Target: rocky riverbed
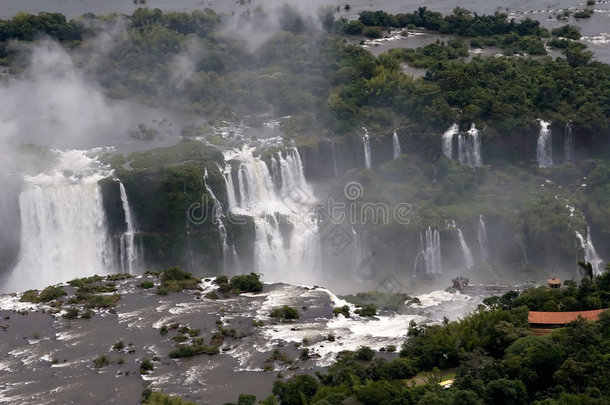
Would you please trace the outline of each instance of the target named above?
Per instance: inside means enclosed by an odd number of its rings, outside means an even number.
[[[270,395],[275,379],[289,377],[292,373],[314,372],[332,363],[338,353],[365,345],[381,351],[379,355],[390,358],[396,356],[391,347],[399,348],[406,336],[409,322],[437,322],[444,316],[455,318],[472,310],[481,302],[479,298],[457,292],[438,291],[419,296],[419,303],[411,303],[402,314],[383,312],[373,317],[362,317],[354,313],[355,307],[325,289],[281,284],[266,284],[259,293],[222,293],[212,277],[203,279],[196,289],[159,295],[156,291],[161,279],[152,274],[139,277],[96,280],[95,285],[112,287],[98,295],[112,297],[120,296],[115,306],[97,307],[90,303],[76,303],[79,290],[70,284],[60,285],[67,294],[59,299],[66,303],[58,305],[57,300],[49,302],[23,302],[22,294],[0,295],[0,403],[46,404],[95,403],[138,403],[145,388],[177,394],[197,403],[218,404],[236,400],[240,393],[255,394],[260,400]],[[196,344],[217,349],[217,354],[199,354],[182,358],[173,358],[169,354],[179,346]],[[288,321],[270,317],[271,310],[285,305],[298,309],[299,319]],[[349,306],[350,317],[333,314],[333,308]]]

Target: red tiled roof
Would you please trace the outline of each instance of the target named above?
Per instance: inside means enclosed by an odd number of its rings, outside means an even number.
[[[560,312],[529,311],[528,319],[530,324],[565,324],[575,320],[580,316],[581,317],[588,321],[593,321],[597,320],[599,316],[606,309],[600,309],[598,310],[582,311]]]

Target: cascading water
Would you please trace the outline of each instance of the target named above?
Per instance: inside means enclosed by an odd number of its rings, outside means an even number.
[[[549,130],[550,122],[540,120],[540,130],[537,145],[537,159],[539,167],[544,167],[544,168],[553,166],[552,149],[552,135],[550,129]]]
[[[593,269],[593,274],[597,275],[601,274],[603,270],[602,265],[603,265],[603,261],[597,253],[595,248],[591,237],[591,233],[589,227],[587,227],[587,235],[586,240],[582,234],[577,231],[575,232],[577,237],[584,252],[584,261],[590,263]]]
[[[369,169],[372,168],[372,161],[371,154],[370,139],[367,128],[363,128],[364,134],[362,138],[363,140],[364,155],[365,163],[365,168]]]
[[[565,162],[569,162],[573,161],[573,132],[572,127],[570,122],[568,122],[565,127],[564,141],[565,157]]]
[[[33,176],[24,176],[24,185],[19,198],[21,225],[21,248],[19,261],[4,286],[3,291],[17,291],[25,288],[39,288],[52,284],[94,274],[109,274],[118,270],[113,252],[112,243],[108,235],[106,217],[103,206],[101,192],[98,181],[113,174],[95,159],[88,157],[84,151],[72,150],[58,154],[58,162],[52,170]],[[135,263],[135,250],[133,246],[133,236],[126,235],[124,241],[128,265]],[[126,221],[132,223],[123,187],[121,193]],[[133,234],[133,225],[128,225],[127,233]]]
[[[120,267],[122,272],[133,274],[137,268],[139,255],[138,251],[136,247],[134,238],[135,234],[135,229],[125,188],[123,184],[119,181],[120,196],[125,217],[125,222],[126,230],[120,237],[120,261],[121,265]]]
[[[335,148],[335,144],[334,139],[331,143],[332,159],[334,174],[336,177],[338,174],[337,161]]]
[[[481,252],[481,260],[486,261],[489,259],[488,244],[486,225],[483,218],[483,214],[480,213],[477,233],[477,237],[479,245]]]
[[[453,159],[453,137],[459,133],[459,128],[456,122],[442,135],[442,142],[443,152],[448,158]]]
[[[276,157],[280,173],[281,185],[278,193],[266,164],[259,158],[253,155],[255,149],[245,146],[239,151],[228,152],[225,156],[226,160],[234,159],[240,161],[238,173],[239,202],[231,203],[236,193],[229,190],[232,186],[230,166],[224,172],[228,192],[230,209],[235,213],[252,217],[255,228],[254,255],[254,268],[256,272],[262,273],[266,281],[303,282],[312,280],[312,274],[321,271],[321,249],[317,221],[314,215],[313,205],[315,201],[311,188],[305,180],[301,158],[296,148],[289,149],[285,154],[279,153]]]
[[[393,159],[397,159],[400,155],[401,153],[401,149],[400,144],[396,130],[395,130],[393,134]]]
[[[227,274],[228,268],[227,262],[229,257],[229,247],[227,241],[227,233],[226,228],[222,220],[223,214],[223,210],[222,205],[213,192],[209,184],[209,176],[207,168],[204,169],[204,186],[213,204],[212,210],[213,222],[217,225],[221,243],[222,255],[222,259],[224,274]]]
[[[474,264],[471,251],[466,242],[462,232],[460,228],[456,225],[455,221],[451,221],[449,225],[450,227],[456,229],[460,245],[463,255],[464,259],[464,263],[467,268],[471,268]]]
[[[415,274],[417,274],[419,269],[424,270],[426,275],[436,275],[442,273],[441,258],[441,253],[440,234],[438,230],[428,227],[425,232],[425,238],[420,232],[420,244],[421,250],[416,257],[415,262]]]
[[[236,197],[234,185],[232,175],[232,166],[227,163],[223,171],[218,165],[219,171],[223,174],[227,195],[227,204],[228,202],[227,212],[231,211],[232,212],[239,210],[239,206]],[[227,273],[231,272],[235,274],[241,274],[241,267],[240,262],[234,245],[233,243],[230,249],[232,258],[231,263],[232,267],[230,269],[226,262],[225,262],[224,266]],[[224,250],[224,244],[223,246],[223,252]]]
[[[482,161],[480,148],[481,148],[480,134],[474,123],[473,123],[468,131],[464,134],[459,134],[458,139],[458,159],[461,165],[472,167],[479,167],[482,165]]]

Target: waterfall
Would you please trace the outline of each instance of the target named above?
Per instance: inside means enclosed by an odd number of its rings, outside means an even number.
[[[483,219],[483,214],[480,214],[479,219],[477,237],[481,251],[481,260],[486,262],[489,258],[487,234],[486,229],[486,225]]]
[[[539,167],[544,167],[544,168],[553,166],[552,149],[552,137],[550,129],[549,130],[550,122],[540,120],[540,130],[537,145],[537,159]]]
[[[460,245],[463,255],[464,259],[464,263],[466,266],[466,268],[471,268],[474,264],[471,251],[466,242],[462,232],[460,228],[456,225],[455,221],[451,221],[449,225],[450,227],[456,229]]]
[[[283,156],[281,152],[278,152],[278,158],[280,169],[280,176],[282,185],[280,195],[283,200],[287,198],[295,202],[297,202],[311,198],[313,194],[311,188],[305,179],[302,162],[299,154],[297,148],[292,148],[287,151],[286,157]]]
[[[335,144],[334,139],[331,143],[332,159],[334,174],[336,176],[338,175],[337,162],[336,157]]]
[[[448,158],[453,159],[453,137],[459,133],[459,128],[456,122],[442,135],[442,142],[443,152]]]
[[[321,267],[321,249],[317,221],[314,215],[313,205],[316,199],[304,176],[301,158],[297,149],[292,148],[283,153],[279,153],[276,157],[281,186],[277,192],[268,167],[260,158],[254,155],[254,148],[244,146],[241,150],[226,152],[225,160],[235,159],[240,162],[238,173],[238,187],[240,196],[238,204],[230,204],[232,212],[250,216],[254,223],[255,232],[254,251],[254,271],[263,274],[265,281],[310,282],[313,274],[319,274]],[[227,188],[231,188],[231,168],[225,168],[224,174]],[[228,191],[228,195],[236,195]]]
[[[222,204],[220,202],[216,197],[209,185],[209,176],[207,168],[204,169],[204,186],[208,195],[212,201],[213,204],[212,209],[212,214],[213,222],[217,225],[221,243],[222,255],[222,261],[223,273],[227,275],[228,269],[229,247],[227,241],[227,235],[226,228],[222,220],[223,212]]]
[[[397,159],[400,155],[401,153],[401,149],[398,137],[396,130],[394,130],[393,135],[393,159]]]
[[[124,185],[119,181],[120,196],[125,217],[126,232],[120,236],[120,262],[121,264],[120,268],[122,272],[132,274],[136,271],[137,265],[139,255],[134,241],[135,229],[134,223],[132,219],[131,211]]]
[[[237,201],[231,173],[232,168],[230,164],[226,164],[224,171],[219,169],[223,175],[225,182],[227,196],[227,200],[228,206],[227,210],[231,210],[233,208],[237,208]]]
[[[565,161],[568,162],[572,162],[573,160],[573,131],[570,122],[568,122],[565,127],[564,143],[565,153]]]
[[[480,149],[481,145],[479,132],[474,123],[472,123],[471,128],[464,134],[459,134],[458,139],[458,159],[461,165],[472,167],[479,167],[482,165],[482,161]]]
[[[58,154],[58,161],[53,170],[33,176],[24,176],[24,185],[19,197],[19,203],[21,223],[21,248],[19,261],[3,287],[3,291],[18,291],[27,288],[40,288],[60,282],[95,274],[109,274],[116,270],[111,240],[108,236],[106,218],[102,202],[102,197],[98,181],[111,175],[96,159],[88,157],[84,151],[73,150]],[[130,211],[126,208],[126,221],[131,222]],[[127,207],[126,196],[121,192],[125,207]],[[133,233],[133,228],[126,231]],[[131,238],[125,237],[126,242]]]
[[[364,132],[364,136],[362,137],[363,141],[364,151],[365,164],[365,168],[369,169],[372,168],[372,160],[371,155],[370,138],[367,129],[363,127]]]
[[[577,237],[584,252],[584,261],[589,262],[592,266],[594,275],[602,274],[603,270],[603,261],[596,252],[591,236],[590,228],[587,226],[587,235],[586,240],[582,234],[577,231],[575,232]]]
[[[420,244],[421,250],[416,257],[415,262],[415,273],[417,274],[418,269],[422,260],[426,275],[434,275],[442,273],[440,235],[439,230],[428,227],[425,232],[425,238],[420,234]]]
[[[279,167],[277,159],[273,156],[272,156],[270,160],[271,162],[271,172],[272,180],[276,191],[277,190],[281,187],[281,176]]]

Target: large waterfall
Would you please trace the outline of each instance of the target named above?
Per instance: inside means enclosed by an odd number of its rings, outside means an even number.
[[[458,139],[458,159],[461,165],[472,167],[479,167],[482,165],[480,133],[473,122],[470,129],[466,133],[459,134]]]
[[[550,122],[540,120],[540,130],[538,139],[537,144],[537,159],[539,167],[553,167],[552,146],[552,137],[550,129],[549,130]]]
[[[254,220],[255,231],[253,271],[263,274],[265,281],[304,282],[312,279],[311,274],[321,272],[321,251],[318,227],[313,208],[316,201],[310,186],[305,180],[301,159],[297,149],[292,148],[273,157],[276,161],[276,182],[264,161],[254,155],[254,148],[245,146],[240,150],[226,153],[226,160],[237,160],[241,163],[237,169],[238,185],[234,186],[231,167],[227,167],[224,172],[230,209],[233,213],[250,216]]]
[[[572,162],[573,160],[573,130],[571,124],[568,122],[565,127],[564,141],[565,157],[565,161],[568,162]]]
[[[400,155],[401,153],[401,149],[399,139],[396,130],[393,133],[393,159],[397,159]]]
[[[363,128],[364,134],[362,138],[363,142],[364,155],[365,163],[365,168],[369,169],[372,168],[371,148],[370,143],[370,139],[367,128]]]
[[[459,128],[456,122],[442,135],[442,142],[443,152],[448,158],[453,159],[453,137],[459,133]]]
[[[438,230],[427,227],[424,237],[420,232],[420,251],[416,257],[414,266],[415,268],[415,275],[423,271],[427,275],[436,275],[442,273],[441,258],[441,253],[440,234]]]
[[[21,244],[19,261],[3,287],[3,291],[17,291],[26,288],[39,288],[78,277],[132,270],[137,260],[137,254],[133,239],[134,229],[124,187],[120,184],[121,199],[125,212],[126,232],[119,239],[120,246],[115,249],[109,236],[100,187],[97,182],[111,175],[95,158],[90,158],[84,151],[72,150],[58,154],[58,161],[52,170],[33,176],[24,176],[24,185],[19,197],[21,225]]]
[[[593,244],[589,227],[587,227],[587,235],[586,240],[582,234],[577,231],[575,232],[577,237],[584,252],[584,261],[589,262],[592,266],[594,275],[600,275],[603,271],[603,260],[599,256]]]

